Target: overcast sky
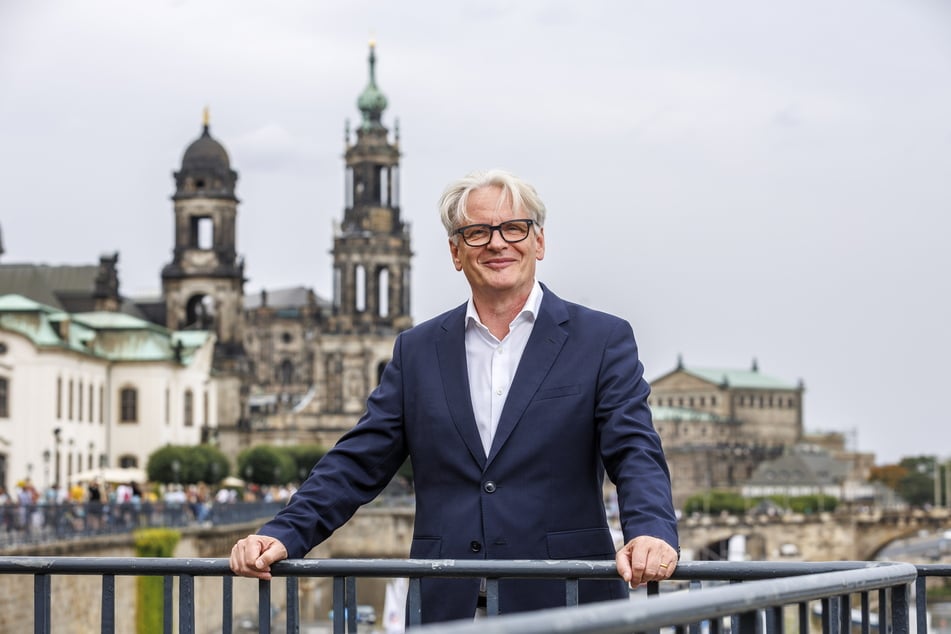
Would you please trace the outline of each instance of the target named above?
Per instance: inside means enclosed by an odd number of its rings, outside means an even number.
[[[185,149],[200,134],[202,108],[210,107],[212,134],[227,148],[239,177],[238,251],[246,258],[247,292],[305,284],[330,297],[332,224],[342,217],[344,121],[358,122],[356,99],[367,83],[368,40],[377,39],[377,83],[389,100],[383,123],[401,128],[403,216],[413,227],[413,317],[419,322],[465,300],[468,286],[451,264],[435,205],[445,183],[475,168],[506,167],[534,183],[549,208],[546,255],[538,275],[560,296],[621,315],[634,325],[648,378],[673,370],[679,353],[687,366],[747,368],[756,357],[761,372],[792,382],[805,381],[805,429],[845,431],[853,449],[875,452],[880,465],[919,453],[951,458],[949,410],[951,217],[951,7],[945,0],[491,1],[245,1],[6,0],[0,4],[0,217],[5,263],[87,264],[118,250],[122,294],[157,293],[161,267],[171,260],[173,177]]]

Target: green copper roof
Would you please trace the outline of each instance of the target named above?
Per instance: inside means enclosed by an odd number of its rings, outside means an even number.
[[[387,105],[387,99],[377,86],[375,78],[375,44],[371,42],[369,57],[369,79],[368,84],[357,100],[357,104],[362,114],[362,122],[361,127],[365,130],[382,128],[381,116]]]
[[[775,389],[794,390],[799,389],[797,385],[761,373],[757,370],[744,370],[717,368],[705,368],[685,367],[681,369],[687,373],[712,383],[719,384],[727,383],[729,387],[755,389]]]
[[[0,328],[16,332],[28,338],[39,348],[61,348],[111,361],[179,361],[187,366],[195,351],[209,341],[213,334],[205,331],[174,331],[127,314],[105,311],[70,314],[18,295],[0,295]]]
[[[0,311],[7,312],[32,311],[42,310],[47,307],[33,300],[18,294],[8,294],[0,296]]]
[[[127,314],[107,311],[98,311],[94,312],[77,313],[72,316],[74,321],[81,322],[89,327],[101,330],[107,329],[120,330],[154,329],[160,331],[166,331],[166,329],[145,320]]]

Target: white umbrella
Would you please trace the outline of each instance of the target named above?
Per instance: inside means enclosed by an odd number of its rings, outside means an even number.
[[[147,477],[143,469],[135,468],[113,468],[105,467],[76,473],[69,477],[70,483],[98,480],[112,484],[127,483],[132,482],[143,483],[147,481]]]

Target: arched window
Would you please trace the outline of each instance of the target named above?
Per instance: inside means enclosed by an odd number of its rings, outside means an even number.
[[[119,423],[133,423],[138,422],[137,413],[137,390],[133,387],[122,387],[119,396],[120,410]]]
[[[9,418],[9,380],[5,377],[0,377],[0,418]]]
[[[389,298],[390,280],[389,269],[383,268],[379,270],[377,281],[378,301],[378,313],[380,317],[385,317],[389,316]]]
[[[191,297],[186,304],[186,314],[184,328],[188,329],[207,330],[212,330],[215,322],[215,306],[213,298],[207,295],[200,294]]]
[[[119,457],[119,468],[136,468],[138,465],[138,460],[136,456],[130,454],[126,454]]]
[[[194,411],[193,394],[192,390],[189,389],[184,392],[184,400],[183,425],[186,427],[192,427],[194,424]]]
[[[294,364],[288,359],[284,359],[279,366],[279,377],[278,375],[279,382],[283,385],[288,385],[294,382]]]
[[[354,272],[355,278],[354,282],[355,290],[355,303],[354,307],[357,312],[363,312],[366,308],[366,269],[361,265],[357,265]]]

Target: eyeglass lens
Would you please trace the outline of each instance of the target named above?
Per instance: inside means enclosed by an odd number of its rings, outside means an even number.
[[[528,236],[531,220],[520,219],[505,222],[495,226],[483,224],[470,225],[459,230],[465,242],[470,246],[483,246],[491,242],[492,231],[498,230],[503,240],[509,243],[519,242]]]

